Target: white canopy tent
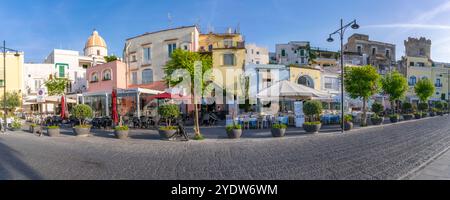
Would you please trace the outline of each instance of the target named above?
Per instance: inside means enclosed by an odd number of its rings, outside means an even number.
[[[280,98],[285,99],[311,99],[315,98],[324,99],[331,99],[333,95],[323,92],[319,91],[309,87],[291,82],[287,80],[283,80],[278,82],[271,86],[262,90],[257,94],[257,98],[265,100],[279,100]]]

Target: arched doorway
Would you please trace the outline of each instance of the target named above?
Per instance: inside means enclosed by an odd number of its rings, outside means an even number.
[[[309,76],[307,75],[306,75],[299,77],[299,79],[297,81],[298,84],[306,86],[312,88],[314,88],[314,83],[313,79]]]

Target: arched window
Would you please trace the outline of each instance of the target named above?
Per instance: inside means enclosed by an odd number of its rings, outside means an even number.
[[[111,80],[111,70],[107,69],[105,70],[104,70],[102,74],[103,74],[103,79],[104,81]]]
[[[416,84],[417,80],[415,76],[411,76],[409,79],[409,85],[412,86]]]
[[[98,82],[98,74],[99,73],[95,72],[91,74],[91,77],[90,82]]]
[[[314,88],[314,83],[313,79],[309,76],[305,75],[306,76],[302,76],[298,79],[297,83],[301,85],[304,85],[311,88]]]
[[[152,69],[146,69],[142,71],[142,84],[152,83],[153,81],[153,74]]]

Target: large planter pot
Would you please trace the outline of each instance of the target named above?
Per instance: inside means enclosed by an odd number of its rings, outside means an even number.
[[[381,125],[383,123],[384,119],[383,117],[378,117],[380,118],[371,118],[372,125]]]
[[[422,113],[422,116],[420,117],[424,118],[428,117],[428,114],[426,113]]]
[[[416,120],[417,119],[421,119],[422,117],[422,115],[420,114],[414,114]]]
[[[437,115],[442,116],[445,114],[442,112],[437,112]]]
[[[354,124],[351,122],[344,122],[344,131],[348,131],[352,129],[353,129]]]
[[[284,129],[272,128],[271,131],[273,137],[284,137],[286,132],[286,129]]]
[[[397,116],[391,116],[390,118],[390,122],[393,123],[397,123],[399,121],[399,117]]]
[[[430,115],[432,117],[436,116],[436,113],[434,112],[430,112],[429,116]]]
[[[60,134],[60,129],[58,128],[54,129],[47,129],[47,132],[48,136],[53,137],[59,136]]]
[[[242,129],[234,129],[230,131],[227,131],[228,138],[233,139],[237,139],[241,137],[242,135]]]
[[[311,125],[303,124],[303,129],[308,133],[318,133],[321,128],[322,124],[317,124]]]
[[[30,132],[34,134],[35,134],[39,131],[42,131],[41,128],[42,130],[41,126],[30,126]]]
[[[10,130],[14,132],[21,130],[21,128],[11,128]]]
[[[414,116],[414,115],[409,114],[405,114],[404,113],[403,118],[405,121],[411,120]]]
[[[114,133],[116,137],[116,138],[121,139],[127,139],[129,134],[129,130],[115,130]]]
[[[73,128],[74,132],[76,135],[77,136],[84,137],[89,136],[90,132],[90,128],[86,128],[77,127]]]
[[[164,139],[168,139],[173,137],[177,130],[158,130],[158,132],[161,138]]]

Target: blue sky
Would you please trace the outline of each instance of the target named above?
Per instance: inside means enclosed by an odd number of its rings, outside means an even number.
[[[403,41],[409,36],[417,37],[424,36],[433,41],[432,58],[437,61],[450,62],[450,1],[445,0],[323,0],[166,0],[7,0],[0,0],[0,40],[7,40],[8,47],[25,51],[27,62],[41,62],[53,48],[72,49],[82,51],[85,42],[95,27],[108,43],[110,53],[121,55],[125,39],[146,32],[169,28],[168,12],[172,19],[171,27],[198,24],[204,29],[209,26],[219,29],[231,26],[235,28],[238,24],[248,43],[255,43],[273,50],[276,43],[285,43],[292,40],[311,41],[312,46],[334,50],[338,50],[338,42],[329,43],[325,41],[329,33],[337,29],[341,17],[348,21],[357,19],[362,28],[356,32],[370,35],[370,39],[397,44],[397,58],[404,54]],[[356,31],[349,30],[346,38]]]

